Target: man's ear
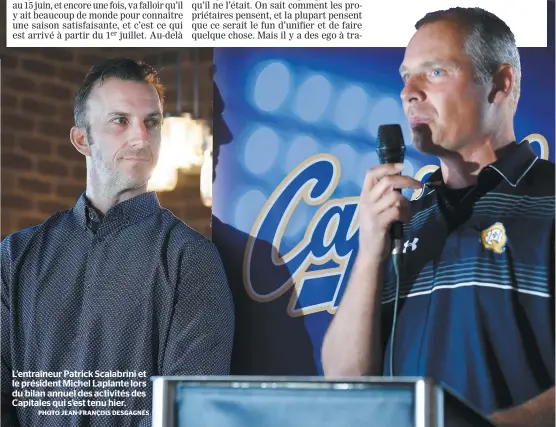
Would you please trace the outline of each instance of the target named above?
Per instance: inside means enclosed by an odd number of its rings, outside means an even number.
[[[509,98],[511,94],[512,90],[514,86],[514,72],[512,67],[508,64],[501,64],[497,69],[493,75],[492,83],[492,87],[491,91],[489,95],[489,102],[494,103],[500,103]]]
[[[85,127],[81,127],[73,126],[70,131],[70,139],[73,145],[76,149],[80,153],[85,156],[90,156],[91,154],[89,145],[87,140],[86,131]]]

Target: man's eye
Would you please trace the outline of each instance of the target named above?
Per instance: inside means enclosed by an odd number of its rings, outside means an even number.
[[[123,117],[117,117],[112,120],[113,123],[122,124],[128,123],[127,122],[127,118]]]
[[[444,70],[440,69],[435,69],[431,71],[431,75],[434,77],[439,77],[444,75]]]
[[[152,120],[148,120],[147,122],[147,126],[150,128],[156,128],[160,127],[161,123],[160,120],[154,119]]]

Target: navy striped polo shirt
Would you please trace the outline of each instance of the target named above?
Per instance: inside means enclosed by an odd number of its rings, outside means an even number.
[[[555,371],[554,253],[555,179],[554,164],[538,158],[528,142],[511,145],[501,158],[481,171],[477,182],[455,207],[451,205],[439,168],[429,179],[420,197],[411,202],[413,215],[411,221],[404,225],[404,247],[400,269],[400,286],[393,349],[393,368],[395,376],[425,376],[449,388],[484,414],[523,403],[554,385]],[[383,336],[385,348],[384,375],[390,375],[390,337],[397,278],[389,264],[383,290]]]

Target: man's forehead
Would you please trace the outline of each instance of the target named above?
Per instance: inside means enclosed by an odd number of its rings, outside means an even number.
[[[401,68],[417,65],[426,62],[428,63],[446,61],[453,61],[459,58],[463,59],[464,53],[464,39],[462,35],[461,27],[453,23],[445,21],[440,21],[432,23],[428,23],[422,26],[412,37],[405,50],[403,63]]]
[[[159,96],[156,90],[151,84],[144,82],[129,81],[116,78],[110,78],[96,84],[91,91],[89,98],[90,105],[110,106],[116,104],[133,106],[146,105],[150,108],[154,105],[160,105],[160,101]]]

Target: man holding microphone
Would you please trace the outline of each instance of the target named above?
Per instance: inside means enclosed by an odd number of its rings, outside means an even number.
[[[520,58],[511,29],[496,16],[478,8],[459,8],[429,13],[416,24],[417,31],[407,46],[400,72],[404,85],[401,95],[416,150],[439,157],[440,167],[424,185],[401,174],[403,165],[385,163],[367,172],[360,199],[359,250],[344,297],[325,337],[322,350],[323,365],[326,376],[388,375],[429,377],[455,391],[499,426],[554,426],[554,345],[554,164],[537,158],[527,141],[516,142],[513,121],[520,94]],[[396,221],[405,223],[400,265],[392,263],[390,227]],[[418,199],[410,203],[396,190],[404,188],[423,189]]]

